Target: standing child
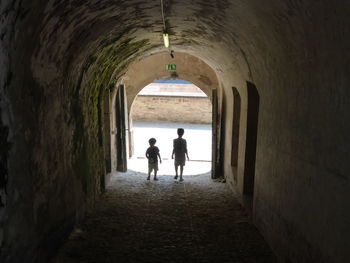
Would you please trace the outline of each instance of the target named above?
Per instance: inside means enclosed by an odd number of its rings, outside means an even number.
[[[178,138],[173,140],[173,146],[172,159],[174,159],[174,154],[175,156],[175,162],[174,160],[175,171],[176,175],[175,175],[174,179],[178,179],[178,166],[180,166],[180,181],[183,181],[183,168],[185,165],[186,155],[188,160],[189,160],[187,149],[187,144],[186,140],[182,138],[182,137],[184,133],[184,129],[180,128],[179,127],[177,131],[178,137]]]
[[[162,162],[161,157],[159,153],[159,148],[155,146],[156,140],[155,138],[150,138],[149,141],[149,145],[151,146],[147,149],[146,153],[146,156],[148,160],[148,175],[147,180],[150,180],[150,176],[153,169],[154,171],[154,180],[159,180],[157,179],[158,163],[158,156],[161,164]]]

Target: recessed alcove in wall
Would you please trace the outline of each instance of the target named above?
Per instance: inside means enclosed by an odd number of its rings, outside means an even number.
[[[231,165],[232,169],[234,181],[237,182],[237,168],[238,164],[239,144],[239,134],[240,126],[241,104],[241,98],[237,88],[233,87],[232,86],[233,100],[233,110],[232,131],[232,137],[231,158]]]
[[[256,159],[257,135],[258,124],[259,110],[259,106],[260,98],[259,93],[255,85],[251,82],[247,82],[248,103],[247,120],[246,148],[245,157],[244,181],[243,192],[246,195],[252,196],[254,193],[255,167]]]

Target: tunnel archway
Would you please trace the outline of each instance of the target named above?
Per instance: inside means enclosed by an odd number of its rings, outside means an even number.
[[[215,72],[203,61],[191,55],[184,53],[176,53],[174,58],[171,58],[167,52],[160,52],[145,58],[131,65],[128,70],[119,81],[120,85],[125,86],[126,105],[125,110],[128,122],[127,127],[127,132],[128,142],[131,142],[125,151],[130,152],[130,146],[132,146],[132,140],[133,136],[132,131],[132,121],[130,118],[131,106],[138,93],[148,84],[156,80],[167,78],[171,78],[176,76],[176,79],[184,79],[192,83],[201,89],[207,96],[212,101],[212,90],[220,90],[220,86]],[[220,161],[218,154],[219,150],[218,143],[219,139],[217,136],[218,132],[213,132],[212,147],[213,161],[217,163],[212,165],[212,174],[214,174],[218,166],[217,162]],[[219,129],[220,125],[220,103],[218,103],[221,92],[219,91],[216,97],[215,124],[212,125],[212,129]],[[115,135],[112,135],[111,140],[111,148],[112,156],[117,156],[117,151],[115,147],[116,143]],[[115,104],[117,96],[117,88],[113,94],[113,98],[111,112],[113,114],[113,108],[119,106]],[[167,70],[166,65],[170,63],[176,65],[176,70]],[[116,117],[112,114],[112,123],[116,123],[115,121]],[[125,158],[123,167],[126,167],[126,159]],[[117,167],[113,164],[113,159],[112,161],[112,167]]]
[[[158,174],[163,175],[170,175],[174,174],[173,162],[171,159],[173,140],[177,137],[176,130],[181,127],[185,129],[185,133],[184,137],[187,141],[187,147],[190,161],[186,162],[185,176],[190,176],[209,173],[212,169],[212,165],[211,152],[213,147],[212,143],[212,103],[206,94],[197,86],[187,81],[178,79],[162,79],[151,83],[142,89],[132,103],[131,110],[129,114],[129,152],[128,169],[141,172],[145,172],[145,147],[148,148],[148,139],[152,137],[156,138],[157,142],[163,161]]]

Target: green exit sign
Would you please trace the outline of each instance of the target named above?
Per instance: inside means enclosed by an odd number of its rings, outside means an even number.
[[[176,70],[176,64],[167,64],[166,67],[167,70]]]

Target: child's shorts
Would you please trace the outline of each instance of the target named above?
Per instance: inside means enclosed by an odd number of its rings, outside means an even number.
[[[176,166],[180,165],[181,166],[185,166],[185,159],[176,159],[176,157],[174,163]]]
[[[154,163],[148,163],[148,167],[149,171],[155,170],[153,171],[158,171],[158,162]]]

